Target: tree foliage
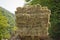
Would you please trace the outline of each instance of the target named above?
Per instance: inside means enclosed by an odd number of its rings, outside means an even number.
[[[4,38],[9,38],[10,36],[8,29],[9,25],[6,17],[2,15],[2,12],[0,10],[0,40],[2,40]]]
[[[3,29],[2,29],[2,32],[4,32],[5,33],[3,38],[7,38],[7,39],[10,38],[10,36],[12,35],[12,32],[15,32],[16,29],[16,27],[15,27],[15,17],[14,14],[11,13],[11,12],[9,12],[9,11],[1,7],[0,7],[0,18],[2,19],[0,20],[0,24],[2,24],[3,27],[4,28],[4,30],[6,30],[6,31],[3,31]],[[6,27],[5,29],[4,27]],[[5,35],[5,34],[7,34]],[[0,26],[1,26],[1,25]],[[6,32],[6,33],[5,32]],[[2,35],[3,36],[3,35]]]
[[[0,8],[1,13],[2,11],[2,15],[6,17],[9,25],[10,25],[8,29],[10,33],[11,31],[12,33],[12,28],[14,28],[15,24],[15,15],[7,10],[1,7]]]
[[[51,27],[49,32],[51,37],[55,40],[60,40],[60,22],[58,23],[52,27]]]

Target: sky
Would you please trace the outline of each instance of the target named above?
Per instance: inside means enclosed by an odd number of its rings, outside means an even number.
[[[14,13],[17,7],[23,7],[25,3],[25,0],[0,0],[0,6],[6,9],[12,13]]]

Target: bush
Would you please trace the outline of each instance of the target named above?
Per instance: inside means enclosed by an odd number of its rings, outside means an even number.
[[[60,40],[60,22],[58,23],[52,27],[50,27],[49,32],[50,37],[51,37],[55,40]]]

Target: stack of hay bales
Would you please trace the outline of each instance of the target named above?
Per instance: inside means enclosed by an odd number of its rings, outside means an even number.
[[[40,5],[26,5],[23,7],[18,7],[16,11],[15,10],[16,18],[16,24],[19,29],[18,34],[19,32],[20,36],[34,36],[32,37],[36,36],[40,36],[39,37],[43,35],[43,36],[48,35],[48,29],[50,24],[49,19],[50,21],[50,16],[51,12],[47,7],[43,7]]]

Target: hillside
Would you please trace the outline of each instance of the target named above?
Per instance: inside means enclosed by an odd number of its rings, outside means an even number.
[[[13,14],[7,10],[1,7],[0,8],[0,9],[4,16],[6,16],[7,20],[8,18],[8,23],[10,26],[10,28],[15,26],[15,18],[14,14]]]

